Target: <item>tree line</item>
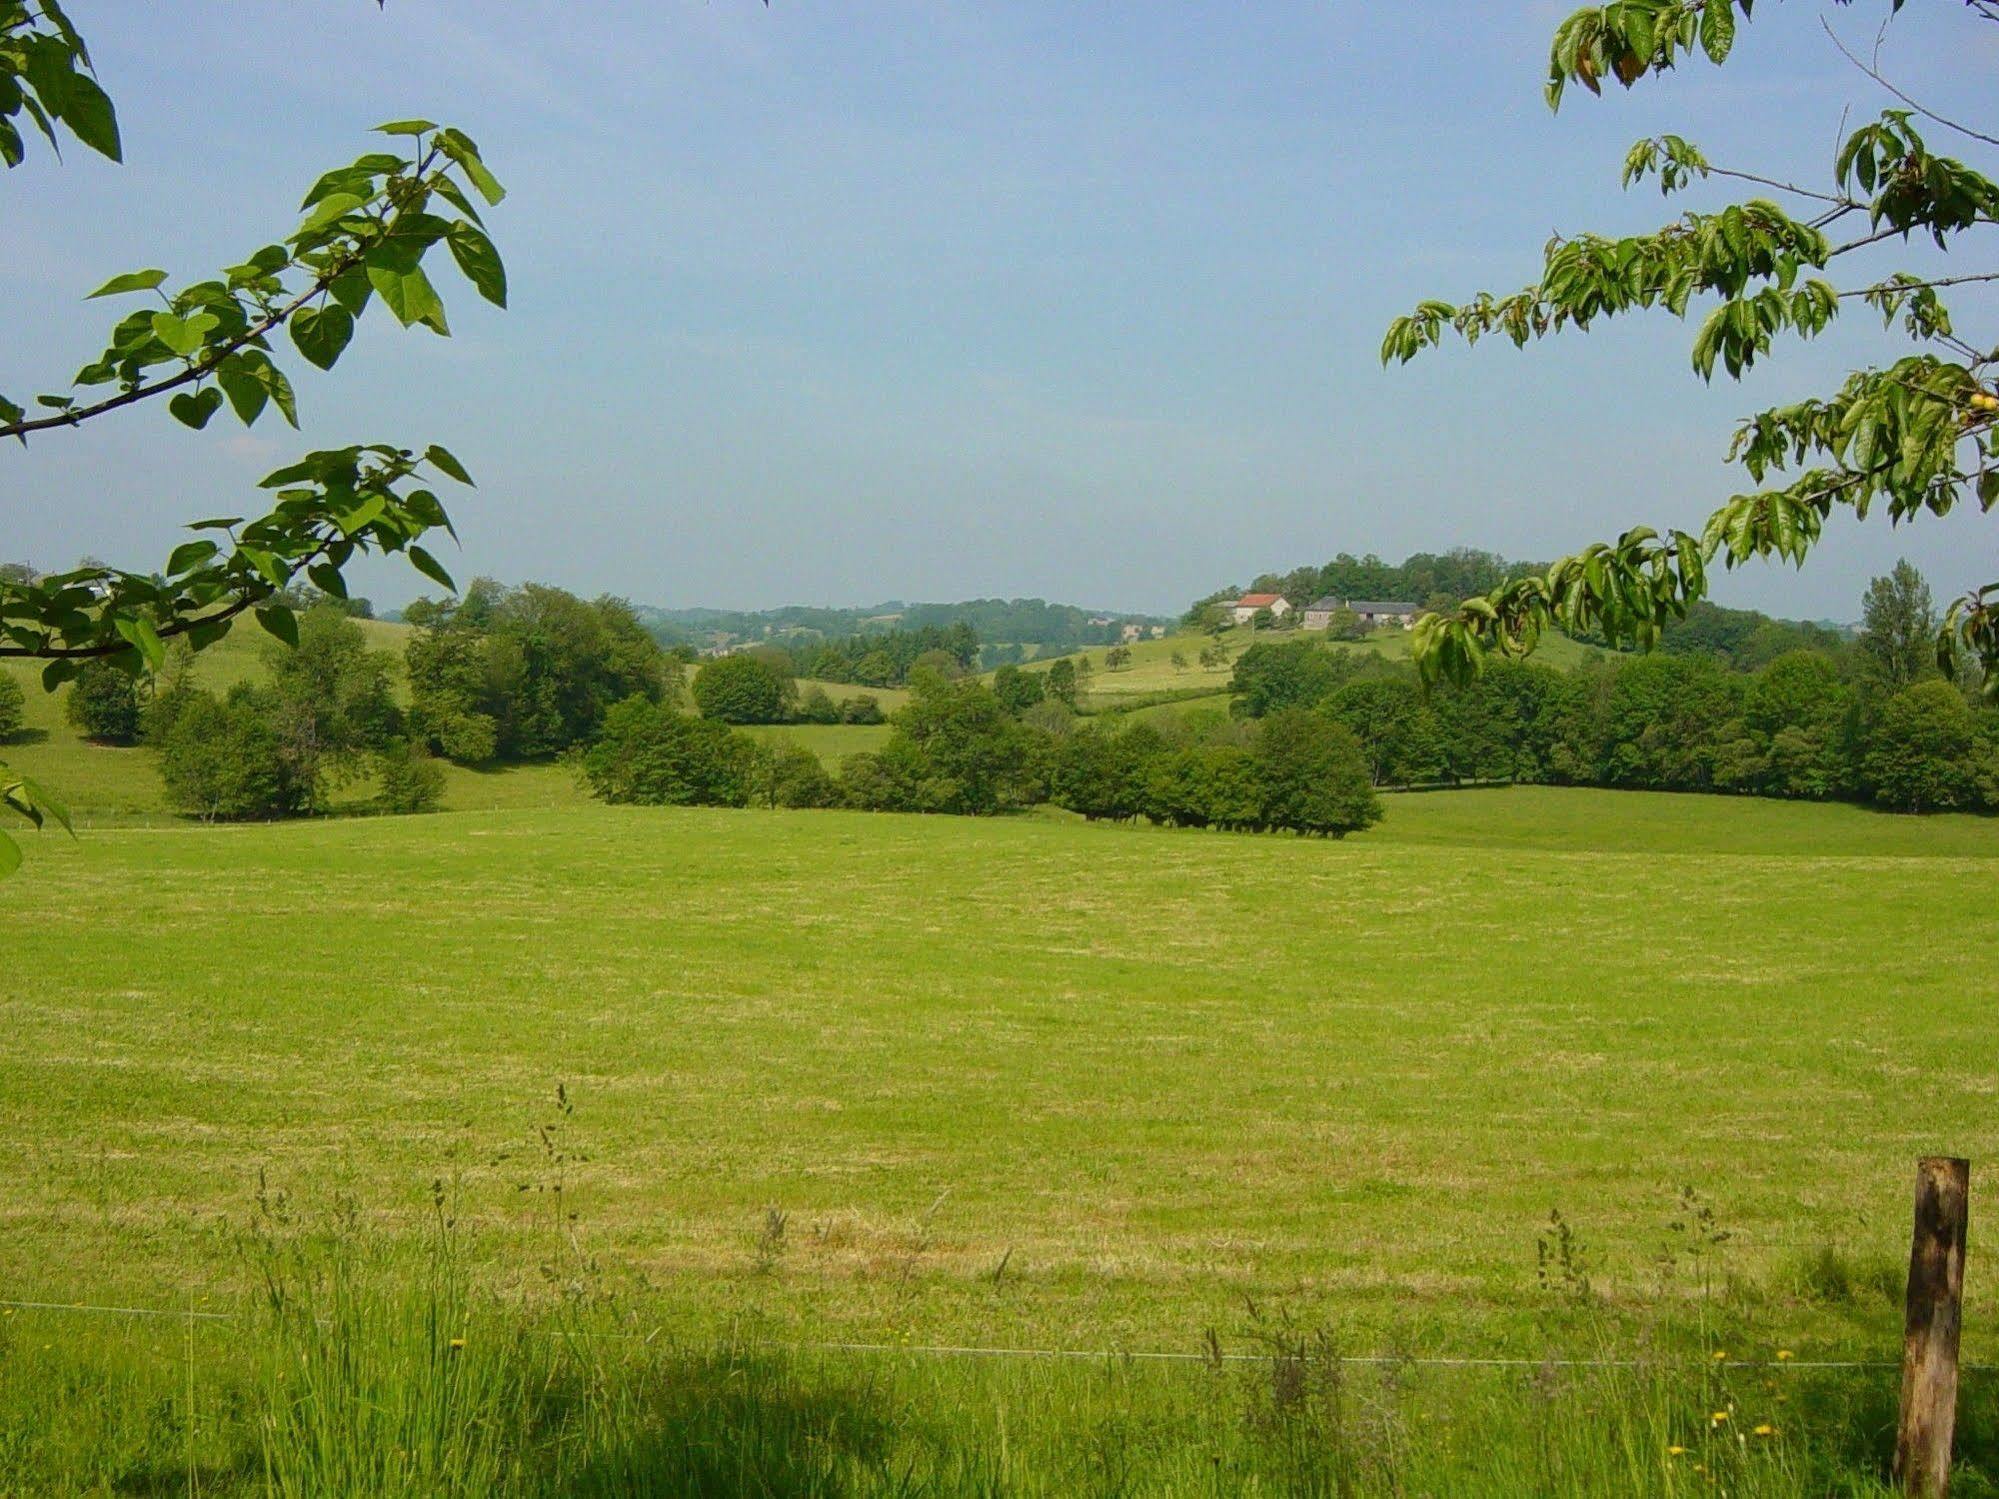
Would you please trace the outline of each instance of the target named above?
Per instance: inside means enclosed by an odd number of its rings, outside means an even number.
[[[1929,650],[1935,627],[1928,588],[1905,562],[1869,587],[1861,634],[1783,651],[1753,670],[1741,670],[1721,648],[1699,648],[1641,656],[1595,654],[1568,672],[1529,662],[1496,662],[1462,685],[1441,684],[1425,692],[1414,671],[1369,653],[1336,652],[1306,640],[1259,642],[1238,658],[1232,680],[1235,711],[1250,719],[1302,709],[1333,718],[1356,734],[1375,785],[1445,784],[1497,780],[1863,801],[1898,811],[1999,810],[1999,713],[1984,705],[1978,682],[1944,677]]]
[[[890,737],[880,750],[848,755],[835,774],[800,745],[762,743],[710,717],[696,717],[667,703],[634,698],[613,708],[597,741],[581,757],[586,783],[603,800],[616,803],[737,806],[846,807],[872,811],[992,815],[1052,802],[1093,819],[1150,819],[1161,824],[1337,836],[1370,825],[1381,813],[1358,742],[1346,727],[1321,714],[1279,711],[1258,724],[1215,716],[1215,723],[1082,727],[1058,696],[1012,705],[980,680],[917,671],[909,703],[892,716]]]

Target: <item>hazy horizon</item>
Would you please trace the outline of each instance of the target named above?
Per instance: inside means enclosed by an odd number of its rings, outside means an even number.
[[[351,441],[446,442],[482,482],[453,505],[465,548],[443,555],[456,575],[538,579],[664,607],[771,608],[810,599],[1029,597],[1162,615],[1219,586],[1353,552],[1387,558],[1463,546],[1547,558],[1639,523],[1693,528],[1745,478],[1721,462],[1736,416],[1833,386],[1851,366],[1900,351],[1872,315],[1851,315],[1814,345],[1785,347],[1747,383],[1702,386],[1687,365],[1693,325],[1640,317],[1516,352],[1498,342],[1383,371],[1375,354],[1385,324],[1417,300],[1527,282],[1551,230],[1636,230],[1722,196],[1722,184],[1672,199],[1616,187],[1632,139],[1678,129],[1731,165],[1823,178],[1840,110],[1891,102],[1835,53],[1810,6],[1773,7],[1741,30],[1738,66],[1691,65],[1634,93],[1547,110],[1539,98],[1549,32],[1564,8],[1276,3],[1253,11],[1023,4],[992,12],[883,2],[826,13],[746,1],[547,10],[507,0],[135,8],[73,5],[123,119],[127,164],[37,150],[9,179],[0,388],[19,399],[62,388],[118,315],[81,297],[113,271],[159,264],[183,285],[289,230],[300,191],[322,170],[370,148],[372,124],[416,111],[468,129],[512,194],[488,219],[509,267],[513,309],[499,314],[445,275],[454,338],[397,332],[375,313],[332,375],[291,362],[306,431],[218,420],[198,435],[145,408],[37,439],[3,459],[13,499],[2,553],[56,568],[87,551],[141,569],[159,564],[186,520],[223,510],[297,450]],[[1852,620],[1868,577],[1907,554],[1944,599],[1993,575],[1970,510],[1900,528],[1838,516],[1804,572],[1761,566],[1716,580],[1715,600],[1790,617]],[[1884,61],[1896,79],[1947,110],[1992,73],[1963,61],[1993,30],[1940,13],[1928,27],[1890,27]],[[387,609],[426,589],[406,567],[366,562],[352,581]],[[1832,25],[1871,42],[1864,19],[1828,5]]]

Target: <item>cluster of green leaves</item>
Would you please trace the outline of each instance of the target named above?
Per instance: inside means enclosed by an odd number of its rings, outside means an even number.
[[[1932,150],[1915,124],[1918,107],[1889,110],[1847,134],[1823,191],[1717,165],[1682,135],[1641,140],[1626,157],[1625,185],[1655,177],[1666,194],[1716,176],[1754,182],[1804,205],[1797,214],[1766,196],[1682,217],[1646,235],[1558,237],[1546,248],[1541,279],[1508,297],[1482,293],[1463,304],[1427,300],[1387,330],[1383,362],[1407,361],[1454,333],[1470,343],[1496,331],[1516,344],[1603,318],[1658,308],[1685,318],[1697,297],[1715,297],[1692,342],[1692,364],[1704,380],[1718,367],[1737,378],[1785,336],[1809,338],[1825,329],[1846,301],[1861,300],[1928,349],[1852,374],[1835,393],[1754,413],[1739,425],[1729,452],[1759,487],[1729,498],[1696,535],[1638,527],[1421,621],[1414,646],[1427,678],[1465,679],[1492,653],[1523,655],[1546,626],[1644,648],[1707,591],[1709,566],[1769,557],[1801,564],[1837,506],[1863,519],[1878,505],[1896,522],[1948,512],[1967,499],[1988,511],[1999,502],[1999,347],[1966,339],[1940,292],[1951,286],[1999,280],[1999,269],[1944,276],[1897,272],[1842,289],[1822,272],[1863,247],[1919,235],[1948,251],[1965,232],[1999,223],[1999,183],[1960,160]],[[1722,63],[1747,0],[1623,0],[1575,12],[1557,31],[1551,51],[1549,98],[1556,105],[1570,82],[1598,92],[1605,76],[1629,85],[1698,51]],[[1999,584],[1971,592],[1946,611],[1936,647],[1946,667],[1966,649],[1984,666],[1989,691],[1999,692]],[[1999,139],[1929,115],[1966,138],[1993,146]],[[1999,22],[1999,6],[1971,4],[1980,19]],[[1854,220],[1866,224],[1841,241],[1830,231]]]
[[[413,118],[378,127],[398,148],[375,150],[322,175],[302,198],[300,221],[289,235],[210,277],[168,292],[166,271],[150,267],[113,276],[90,297],[149,295],[158,304],[138,307],[116,322],[100,354],[78,371],[69,389],[36,395],[33,410],[0,394],[0,435],[25,442],[157,397],[183,426],[202,429],[226,405],[246,427],[272,408],[297,427],[295,388],[278,362],[280,334],[308,364],[326,371],[336,364],[369,306],[379,302],[400,325],[449,334],[443,301],[425,266],[441,244],[480,297],[504,307],[506,273],[473,200],[496,205],[505,195],[469,135]],[[44,659],[44,686],[53,691],[91,659],[106,658],[132,674],[159,669],[166,642],[180,637],[197,649],[220,638],[246,610],[281,641],[296,644],[298,623],[285,600],[303,578],[331,598],[345,599],[344,568],[365,553],[399,554],[447,589],[452,579],[419,539],[450,522],[431,476],[470,484],[465,467],[447,449],[376,443],[312,452],[263,480],[272,498],[266,514],[205,519],[156,573],[91,566],[43,577],[0,579],[0,655]],[[0,0],[0,160],[16,166],[26,154],[16,119],[25,115],[59,151],[58,126],[114,161],[122,154],[115,109],[92,75],[86,46],[56,0]],[[48,805],[28,782],[13,781],[6,804],[39,823]]]
[[[113,105],[90,73],[89,50],[57,0],[0,0],[0,161],[11,168],[25,160],[26,146],[18,121],[23,114],[60,154],[56,125],[66,127],[81,143],[115,161],[121,159],[122,147]]]

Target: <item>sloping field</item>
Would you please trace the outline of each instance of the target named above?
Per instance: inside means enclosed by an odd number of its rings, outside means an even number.
[[[1505,1348],[1534,1291],[1534,1234],[1557,1207],[1584,1238],[1611,1304],[1634,1312],[1675,1293],[1655,1267],[1682,1185],[1692,1185],[1726,1228],[1725,1267],[1765,1286],[1802,1346],[1891,1346],[1897,1313],[1884,1298],[1786,1300],[1794,1266],[1825,1249],[1863,1266],[1904,1253],[1911,1158],[1937,1148],[1988,1159],[1999,1147],[1999,1079],[1991,1039],[1999,826],[1968,818],[1896,819],[1840,807],[1527,788],[1394,798],[1379,830],[1339,843],[1094,826],[1052,817],[994,820],[574,807],[247,828],[133,827],[36,840],[0,914],[0,1112],[0,1287],[22,1300],[167,1300],[243,1273],[228,1244],[263,1178],[306,1216],[343,1201],[392,1226],[443,1183],[496,1279],[530,1287],[563,1214],[588,1255],[645,1274],[690,1331],[745,1317],[816,1335],[1184,1348],[1240,1312],[1244,1295],[1337,1324],[1350,1343]],[[1992,1357],[1999,1295],[1989,1275],[1972,1281],[1966,1355]]]

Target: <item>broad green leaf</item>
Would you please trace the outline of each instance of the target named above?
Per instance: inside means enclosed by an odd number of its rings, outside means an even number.
[[[310,234],[363,206],[367,200],[354,192],[333,193],[322,200],[301,223],[297,232],[300,236]]]
[[[298,643],[298,630],[295,616],[289,608],[281,605],[259,606],[254,611],[260,625],[269,633],[287,645],[295,648]]]
[[[170,576],[178,576],[199,567],[218,554],[220,549],[215,542],[205,539],[200,539],[184,543],[176,547],[169,557],[165,571]]]
[[[270,390],[257,368],[235,355],[218,367],[216,374],[217,381],[240,421],[246,426],[252,425],[261,413],[270,396]]]
[[[446,333],[442,303],[420,266],[405,270],[372,265],[368,269],[368,279],[375,292],[404,327],[422,323],[440,333]]]
[[[22,864],[22,853],[18,844],[11,835],[4,830],[0,830],[0,878],[4,878],[14,873]]]
[[[370,495],[351,510],[335,518],[336,523],[345,534],[350,536],[380,518],[386,508],[386,497],[378,493]]]
[[[421,119],[409,119],[389,122],[374,127],[376,132],[394,135],[422,135],[433,131],[438,128],[433,122]]]
[[[158,269],[148,269],[121,274],[112,278],[90,294],[86,300],[136,291],[149,290],[159,287],[166,279],[166,272]]]
[[[196,391],[181,391],[169,401],[169,410],[174,417],[188,427],[198,430],[203,428],[223,402],[223,393],[212,385]]]
[[[465,468],[451,452],[440,445],[432,444],[425,450],[425,459],[440,471],[460,483],[471,486],[475,483]]]
[[[198,312],[183,318],[167,311],[151,314],[150,325],[155,336],[171,351],[183,357],[191,357],[202,348],[206,334],[218,326],[220,321],[214,313]]]
[[[505,269],[490,239],[480,230],[468,224],[453,225],[449,235],[449,248],[460,269],[485,299],[500,307],[506,307],[507,291]]]
[[[351,314],[337,302],[329,302],[318,309],[304,308],[294,314],[290,322],[290,331],[294,344],[308,361],[322,370],[331,369],[353,335],[354,323]]]
[[[119,635],[139,652],[149,670],[158,671],[164,661],[164,646],[152,623],[142,616],[120,616],[113,617],[113,624]]]
[[[52,796],[42,784],[35,780],[24,776],[18,782],[25,789],[35,805],[52,817],[67,832],[75,836],[70,814],[66,804]]]
[[[412,545],[409,549],[410,560],[421,572],[447,590],[456,593],[455,584],[447,570],[422,546]]]

